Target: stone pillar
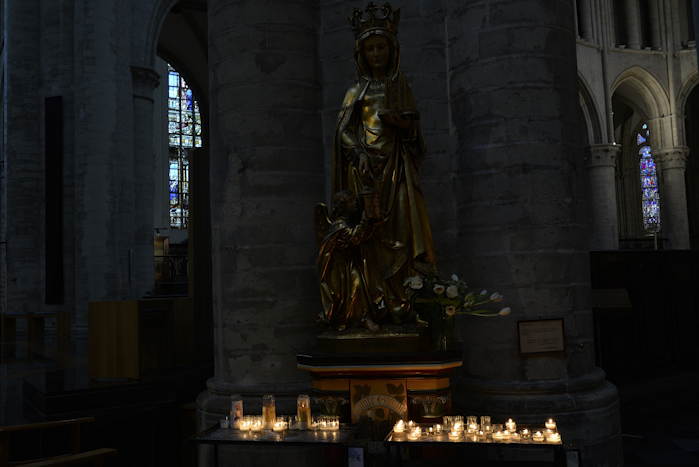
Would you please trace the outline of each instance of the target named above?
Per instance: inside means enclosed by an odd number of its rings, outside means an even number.
[[[676,147],[653,151],[660,171],[660,195],[661,207],[660,213],[663,236],[669,239],[669,249],[690,249],[685,177],[686,163],[689,152],[689,147]]]
[[[155,154],[153,134],[154,90],[158,85],[159,76],[153,69],[131,66],[133,97],[134,148],[133,155],[134,180],[133,225],[133,258],[131,262],[131,268],[129,294],[132,298],[140,298],[147,292],[153,290],[154,282],[153,245],[153,215],[154,197],[153,186],[155,182]]]
[[[593,30],[592,9],[591,0],[578,0],[581,4],[581,10],[583,30],[582,38],[591,43],[594,39]]]
[[[43,306],[44,290],[43,274],[44,228],[44,177],[42,121],[43,96],[40,91],[41,62],[40,43],[41,37],[40,4],[38,0],[9,1],[4,4],[5,38],[4,89],[2,99],[4,115],[2,167],[2,211],[4,230],[0,242],[8,242],[0,245],[5,254],[2,258],[8,276],[0,278],[6,285],[4,298],[7,309],[2,312],[39,312]]]
[[[651,29],[651,45],[654,50],[662,50],[662,41],[660,25],[661,17],[659,8],[661,7],[659,0],[649,0],[649,18]]]
[[[464,366],[455,379],[454,402],[459,413],[480,413],[486,411],[499,418],[512,416],[526,423],[540,423],[547,413],[558,418],[565,441],[579,448],[586,465],[622,465],[617,388],[604,380],[604,373],[594,366],[593,327],[590,300],[587,210],[581,203],[585,176],[577,97],[573,1],[538,2],[536,10],[525,0],[490,2],[479,0],[451,0],[449,13],[450,91],[453,124],[457,137],[458,172],[455,181],[459,250],[455,252],[463,266],[465,279],[473,287],[501,291],[513,312],[508,318],[486,320],[466,316],[457,323],[464,343]],[[518,324],[519,320],[563,319],[566,351],[535,356],[519,354]]]
[[[229,408],[229,394],[242,394],[250,412],[260,410],[260,394],[274,393],[284,413],[291,413],[297,394],[309,390],[310,381],[305,373],[296,369],[295,354],[312,344],[316,330],[315,322],[320,306],[315,265],[316,249],[313,227],[313,206],[323,199],[324,177],[317,60],[318,5],[314,2],[266,1],[263,6],[255,1],[212,0],[208,3],[210,88],[210,184],[212,231],[212,256],[215,374],[199,399],[200,421],[212,424]]]
[[[618,240],[619,234],[618,227],[615,171],[617,158],[621,151],[621,146],[617,144],[596,144],[587,148],[586,158],[589,183],[588,188],[592,223],[590,245],[590,250],[618,250]]]
[[[627,47],[633,49],[641,49],[641,35],[640,12],[638,0],[625,0],[625,9],[624,13],[627,23]]]

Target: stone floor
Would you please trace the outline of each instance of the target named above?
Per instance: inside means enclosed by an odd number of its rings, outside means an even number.
[[[621,404],[625,465],[629,467],[640,466],[699,466],[699,372],[685,372],[668,370],[664,375],[619,386]],[[0,425],[10,425],[36,421],[41,417],[23,404],[22,379],[63,367],[87,370],[87,344],[85,336],[75,336],[70,354],[59,355],[53,349],[56,341],[49,332],[43,352],[35,353],[31,359],[27,358],[26,346],[20,341],[15,357],[10,359],[5,358],[7,343],[1,349],[3,360],[0,366]]]

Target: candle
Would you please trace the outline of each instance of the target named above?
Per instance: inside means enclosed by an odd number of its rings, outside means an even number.
[[[531,431],[525,428],[521,430],[520,435],[523,440],[529,439],[531,436]]]
[[[467,432],[470,434],[471,434],[475,433],[478,429],[478,425],[474,423],[469,423],[467,428]]]
[[[310,396],[302,394],[297,397],[297,421],[301,429],[308,429],[311,423],[311,415]]]
[[[514,441],[516,442],[520,441],[520,434],[516,432],[512,433],[510,433],[510,441]]]
[[[490,430],[491,424],[491,417],[489,416],[480,416],[480,426],[482,430],[488,432],[492,430]],[[488,427],[487,429],[485,428]]]
[[[281,417],[277,417],[273,425],[273,431],[277,432],[281,432],[287,429],[288,425],[286,421]]]
[[[536,442],[543,442],[544,440],[544,435],[541,431],[537,431],[532,434],[532,440]]]
[[[556,429],[556,422],[551,418],[549,418],[545,423],[545,427],[550,430],[555,431]]]
[[[328,427],[330,431],[339,431],[340,425],[340,423],[339,416],[331,416],[328,424]]]
[[[549,443],[553,444],[557,444],[561,442],[561,438],[560,434],[556,432],[552,432],[546,436],[546,441]]]
[[[453,426],[452,430],[458,432],[463,432],[464,430],[463,422],[459,421],[456,421]]]
[[[408,429],[411,429],[415,427],[415,422],[411,420],[409,420],[407,424]]]
[[[504,439],[504,433],[501,431],[494,431],[492,435],[493,440],[498,441],[503,441]]]
[[[435,434],[441,434],[443,430],[443,426],[441,424],[438,424],[434,425],[434,430]]]
[[[262,416],[264,427],[264,429],[272,430],[276,419],[275,399],[273,395],[264,395],[262,399]]]
[[[239,430],[244,431],[248,431],[250,428],[250,423],[246,421],[241,421],[239,424]]]
[[[461,432],[453,431],[453,430],[448,433],[448,438],[453,441],[457,441],[460,440],[461,436]]]
[[[393,430],[396,433],[403,433],[405,430],[405,423],[402,419],[395,423]]]
[[[225,429],[229,428],[229,418],[227,415],[224,419],[220,419],[220,428],[224,428]]]
[[[408,434],[408,439],[411,440],[416,440],[420,438],[421,436],[421,429],[419,426],[416,426],[412,427]]]
[[[253,420],[251,424],[250,429],[252,431],[262,431],[262,430],[264,426],[263,420],[261,416],[256,416]]]
[[[505,424],[507,430],[511,432],[515,432],[516,430],[516,424],[513,420],[512,418],[509,418]]]

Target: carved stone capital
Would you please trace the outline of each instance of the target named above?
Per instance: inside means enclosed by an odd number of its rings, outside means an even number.
[[[586,147],[585,158],[587,168],[604,167],[615,167],[616,165],[617,158],[621,150],[621,145],[615,144],[597,144]]]
[[[151,69],[137,66],[131,66],[132,83],[134,96],[153,100],[153,90],[159,85],[160,77],[158,73]]]
[[[675,148],[670,148],[655,150],[654,153],[655,159],[661,170],[682,169],[686,169],[686,162],[690,151],[688,147],[673,147]]]

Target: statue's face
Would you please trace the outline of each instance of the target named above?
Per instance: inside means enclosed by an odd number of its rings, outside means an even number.
[[[388,39],[379,35],[372,35],[363,41],[362,46],[364,57],[372,72],[373,73],[379,72],[384,73],[388,65],[390,54],[390,45]]]

